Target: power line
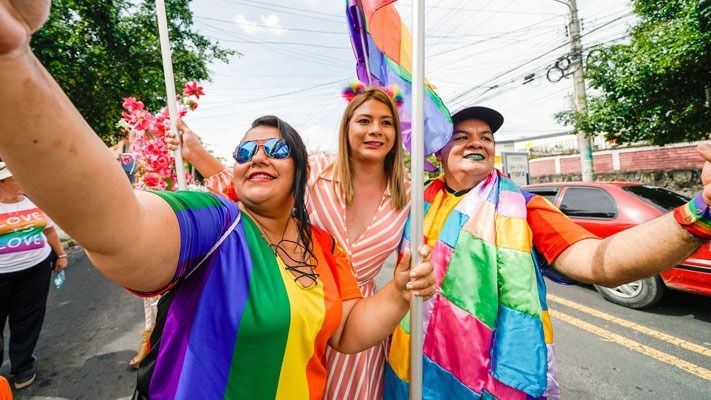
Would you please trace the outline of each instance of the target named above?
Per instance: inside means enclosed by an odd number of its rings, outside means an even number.
[[[327,14],[323,18],[313,14],[326,14],[324,13],[312,12],[308,10],[298,8],[279,5],[266,5],[262,3],[251,4],[244,1],[234,0],[221,0],[226,2],[264,10],[271,11],[303,17],[334,23],[342,23],[344,18],[331,14]],[[288,11],[288,9],[299,10],[299,12],[295,11]],[[340,17],[337,19],[334,17]]]
[[[303,42],[274,41],[259,40],[239,39],[230,39],[213,36],[205,35],[209,38],[225,42],[232,43],[238,43],[263,44],[270,44],[284,46],[304,46],[318,48],[330,49],[347,50],[351,47],[341,46],[332,46]]]
[[[592,29],[581,35],[581,38],[589,35],[596,31],[597,31],[609,25],[622,19],[630,16],[635,14],[631,11],[629,11],[620,16],[617,17]]]
[[[450,32],[443,37],[445,38],[440,39],[435,43],[432,45],[435,46],[440,43],[441,43],[442,40],[451,36],[451,34],[458,30],[461,26],[468,22],[466,18],[463,21],[454,28],[450,30]],[[487,22],[497,14],[492,14],[489,18],[484,21],[481,25],[485,24]],[[494,0],[490,0],[490,1],[486,3],[486,7],[487,6]],[[467,0],[461,2],[458,4],[465,4]],[[457,12],[455,8],[452,12],[453,14]],[[467,32],[470,33],[472,32]]]
[[[560,45],[508,70],[486,81],[494,81],[533,62],[538,60],[570,44],[570,40],[565,43]],[[632,14],[632,12],[627,12],[587,32],[580,37],[583,37],[589,35],[603,28]],[[476,87],[467,90],[457,95],[448,101],[447,103],[452,103],[461,102],[461,99],[465,96],[476,90]],[[475,98],[467,100],[470,101],[480,99],[482,95],[492,90],[496,89],[501,85],[495,84]],[[487,97],[491,99],[491,96]]]
[[[456,48],[443,50],[438,53],[427,55],[430,57],[435,57],[449,53],[481,43],[493,42],[491,39],[499,38],[510,34],[519,33],[518,37],[525,35],[534,30],[537,30],[541,28],[547,28],[542,23],[554,20],[560,17],[562,15],[556,15],[556,16],[539,21],[533,24],[529,25],[506,32],[502,32],[490,37],[490,40],[484,40],[473,43],[468,43]],[[451,63],[446,60],[436,61],[432,64],[438,65],[443,63],[451,67]],[[614,12],[600,17],[602,18],[606,18],[615,14],[618,14],[620,10]],[[539,34],[532,36],[528,36],[529,39],[535,37],[541,36],[547,32],[545,30]],[[483,54],[486,50],[478,50],[477,55]],[[461,38],[460,43],[463,42],[465,38]],[[465,58],[459,57],[459,61]],[[558,29],[557,27],[552,29]],[[517,44],[521,42],[516,42]],[[457,36],[461,37],[461,35]]]
[[[455,8],[451,10],[446,12],[435,22],[431,24],[435,29],[441,25],[441,22],[446,21],[450,16],[451,15],[456,14],[457,8]],[[457,5],[458,8],[462,8],[459,6],[462,5],[466,4],[466,0],[461,0]],[[489,0],[488,4],[492,2],[494,0]],[[439,5],[439,1],[436,5],[436,6]]]
[[[568,41],[560,45],[527,61],[516,66],[488,80],[488,81],[492,81],[500,78],[529,64],[540,59],[553,52],[568,45],[569,45],[570,41]],[[460,99],[466,95],[470,93],[476,89],[471,89],[459,94],[448,101],[450,102],[454,102]]]
[[[515,0],[511,0],[502,8],[497,12],[493,13],[481,23],[474,25],[473,23],[472,29],[467,32],[468,33],[472,33],[480,28],[490,21],[499,14],[504,12]],[[456,28],[451,31],[451,33],[454,33],[460,27],[466,23],[466,20],[461,23]],[[487,5],[489,4],[488,2]]]
[[[479,101],[488,100],[505,94],[512,90],[519,88],[508,88],[513,83],[519,81],[522,77],[517,77],[506,82],[489,87],[489,85],[478,85],[477,89],[488,88],[478,96],[467,100],[468,101]],[[630,37],[626,34],[621,36],[591,45],[587,46],[587,51],[616,41]],[[536,75],[540,72],[547,70],[550,66],[545,66],[547,67],[535,69],[530,75]],[[484,96],[484,95],[491,90],[497,90],[497,92]],[[569,89],[564,87],[563,90],[567,90]],[[532,103],[528,102],[525,105]],[[462,104],[460,100],[459,104]]]
[[[430,57],[435,57],[444,54],[448,53],[477,44],[482,43],[486,43],[493,39],[497,39],[503,37],[517,33],[520,35],[524,35],[528,33],[533,30],[544,29],[551,30],[551,28],[558,29],[553,27],[546,27],[545,25],[541,25],[542,23],[550,20],[551,19],[546,19],[533,24],[528,25],[509,31],[501,32],[489,37],[484,40],[479,41],[472,43],[468,43],[462,46],[452,49],[443,50],[438,53],[427,55]],[[462,37],[462,42],[464,39]]]
[[[242,0],[241,3],[249,3],[259,5],[264,5],[265,3],[277,8],[291,10],[313,14],[315,14],[340,18],[344,17],[344,15],[338,14],[328,13],[304,8],[288,6],[281,4],[272,3],[264,1]],[[238,2],[237,0],[232,2]]]
[[[302,28],[286,27],[284,26],[274,27],[263,24],[251,23],[242,23],[235,21],[224,19],[202,16],[195,15],[194,18],[201,20],[207,20],[219,22],[228,24],[232,24],[244,26],[250,26],[271,29],[275,28],[282,29],[288,31],[293,31],[315,33],[320,33],[334,35],[349,35],[349,33],[345,31],[331,31],[308,29]]]
[[[308,91],[325,87],[326,86],[333,85],[337,83],[341,83],[347,80],[349,78],[343,78],[341,79],[335,80],[328,82],[299,89],[262,97],[253,98],[239,102],[232,103],[228,105],[222,105],[210,108],[205,108],[205,110],[213,110],[227,106],[231,106],[250,103],[257,101],[265,100],[274,98],[287,96]]]
[[[325,98],[332,99],[331,93],[333,88],[324,88],[328,90],[320,93],[318,89],[297,98],[286,98],[290,100],[283,102],[279,102],[283,99],[271,99],[268,105],[259,105],[259,109],[268,108],[267,113],[276,114],[275,110],[280,110],[279,113],[283,113],[293,108],[301,110],[303,114],[304,107],[310,109],[322,103]],[[218,106],[204,108],[207,112],[195,117],[191,117],[191,119],[201,120],[208,119],[210,120],[218,118],[235,117],[235,108],[240,113],[244,112],[242,107],[253,105],[253,102],[241,102],[235,103],[234,101],[229,104],[221,104]],[[264,114],[264,111],[259,112]]]
[[[493,86],[475,97],[467,99],[466,101],[459,101],[458,104],[473,102],[475,101],[480,102],[494,98],[502,95],[514,89],[513,85],[517,83],[521,78],[517,77],[512,79],[507,82]],[[541,71],[545,70],[547,66],[534,70],[530,75],[534,75]],[[495,92],[487,94],[488,92],[493,90],[497,90]],[[520,85],[516,85],[515,89],[521,86]]]
[[[260,78],[280,78],[294,80],[294,75],[291,71],[286,71],[285,75],[269,74],[229,74],[225,73],[219,75],[222,77],[237,77]],[[333,77],[333,75],[323,74],[300,74],[297,76],[301,79],[307,78],[316,79],[328,78]]]
[[[227,30],[204,22],[199,23],[220,32],[225,32],[250,41],[254,44],[258,45],[274,53],[292,58],[311,62],[318,61],[322,64],[334,67],[343,68],[351,68],[344,63],[338,63],[336,59],[330,58],[317,53],[308,52],[304,50],[294,49],[289,50],[288,52],[276,46],[255,41],[248,36],[232,31]],[[221,39],[217,38],[215,39],[219,40]]]
[[[499,13],[509,14],[530,15],[554,15],[561,16],[565,14],[545,12],[519,11],[506,11],[502,12],[501,10],[489,10],[485,8],[474,9],[470,8],[458,7],[454,7],[440,6],[437,5],[433,6],[426,6],[426,9],[455,10],[459,12],[486,13],[498,14]],[[406,7],[412,6],[412,3],[398,2],[397,4]]]
[[[527,102],[518,105],[512,109],[505,110],[507,113],[511,113],[529,105],[535,103],[552,96],[560,94],[562,92],[566,92],[571,89],[568,87],[562,87],[552,92],[535,98]]]
[[[479,44],[488,43],[497,43],[493,40],[489,39],[470,43],[453,49],[442,50],[441,52],[435,53],[432,57],[442,56],[448,54],[455,55],[455,52],[462,49],[475,46]],[[434,65],[446,65],[448,70],[452,70],[452,66],[468,59],[468,57],[464,57],[460,54],[456,53],[456,57],[456,61],[451,61],[447,59],[443,59],[437,62],[431,63]],[[487,48],[481,49],[476,51],[476,57],[482,57],[492,48],[500,48],[500,46],[493,45]],[[536,38],[550,33],[551,29],[527,37],[530,39]],[[498,42],[501,43],[507,43],[513,45],[518,45],[522,43],[519,41],[512,42]],[[520,35],[524,35],[527,33],[523,33]],[[489,59],[487,62],[491,62]]]

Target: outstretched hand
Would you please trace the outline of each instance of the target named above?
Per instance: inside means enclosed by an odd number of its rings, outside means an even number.
[[[705,160],[703,168],[701,177],[703,186],[703,196],[706,203],[711,206],[711,142],[706,142],[702,143],[698,146],[698,150],[702,156]]]
[[[404,250],[400,261],[396,267],[394,280],[396,286],[401,293],[404,301],[409,302],[412,294],[428,298],[432,296],[436,291],[436,283],[432,266],[429,261],[429,256],[431,251],[428,246],[422,246],[419,251],[424,261],[413,268],[410,268],[411,254],[409,248]]]
[[[20,49],[26,48],[32,34],[41,27],[49,14],[50,6],[50,0],[0,0],[0,55],[10,54]]]

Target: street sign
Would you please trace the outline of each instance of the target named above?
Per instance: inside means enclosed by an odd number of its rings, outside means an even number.
[[[503,161],[503,167],[504,171],[514,183],[520,186],[527,185],[529,182],[529,162],[528,153],[524,152],[502,152],[501,154]]]

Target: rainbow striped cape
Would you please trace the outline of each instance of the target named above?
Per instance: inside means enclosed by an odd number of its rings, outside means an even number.
[[[465,195],[457,197],[447,191],[442,177],[434,181],[425,190],[425,239],[433,248],[431,259],[440,293],[424,304],[423,399],[481,399],[524,400],[534,398],[554,398],[558,396],[553,348],[553,333],[545,299],[545,286],[532,254],[532,234],[527,222],[526,200],[514,183],[493,171],[489,177]],[[409,376],[409,319],[407,316],[393,332],[385,378],[384,399],[407,399]]]
[[[400,110],[400,118],[403,131],[403,140],[408,150],[410,146],[412,103],[412,37],[393,4],[395,0],[346,0],[346,6],[352,46],[357,63],[356,69],[359,80],[367,84],[382,86],[395,84],[403,91],[404,103]],[[443,147],[452,136],[452,121],[448,110],[430,84],[426,84],[424,104],[425,124],[425,154],[431,154]]]

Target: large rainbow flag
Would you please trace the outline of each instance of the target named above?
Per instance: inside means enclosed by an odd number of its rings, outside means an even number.
[[[236,204],[222,197],[199,192],[154,192],[171,206],[180,225],[181,247],[174,287],[161,298],[156,326],[151,339],[151,350],[139,368],[136,399],[145,400],[260,399],[318,400],[323,398],[327,379],[325,356],[327,342],[340,325],[342,300],[360,298],[361,294],[346,255],[328,234],[316,227],[312,228],[313,249],[319,274],[316,284],[307,288],[301,287],[262,235],[258,226],[246,213],[240,214]],[[212,254],[208,252],[220,238],[236,218],[239,222]]]
[[[403,91],[404,104],[400,112],[400,116],[403,132],[403,140],[407,148],[410,148],[412,101],[412,37],[393,4],[396,0],[346,0],[347,14],[351,36],[351,42],[357,62],[357,73],[359,80],[367,84],[383,86],[395,84]],[[426,83],[424,104],[425,124],[425,154],[431,154],[443,147],[451,139],[452,129],[452,121],[448,110],[430,84]]]

